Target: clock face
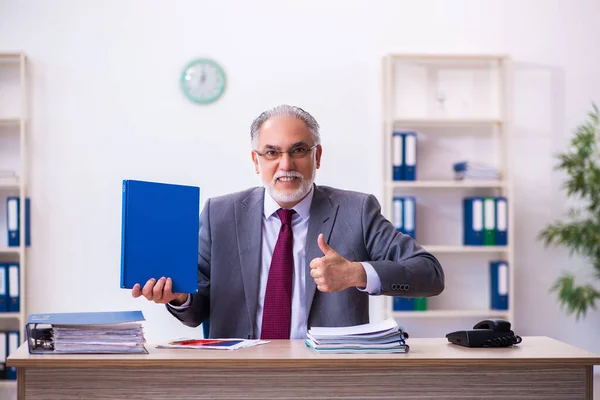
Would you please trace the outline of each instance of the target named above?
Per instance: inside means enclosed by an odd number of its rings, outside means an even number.
[[[210,103],[215,101],[223,94],[225,87],[226,79],[224,71],[215,61],[208,59],[198,59],[189,63],[183,70],[180,81],[182,89],[187,98],[194,102],[204,104]]]

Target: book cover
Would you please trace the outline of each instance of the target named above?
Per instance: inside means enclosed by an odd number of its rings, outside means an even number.
[[[149,279],[172,278],[174,293],[196,293],[198,289],[198,247],[200,190],[198,187],[132,180],[123,180],[122,205],[121,281],[120,287],[131,289],[137,282],[143,287]]]

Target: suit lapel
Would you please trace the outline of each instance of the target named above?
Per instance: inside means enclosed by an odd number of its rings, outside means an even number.
[[[262,222],[264,202],[264,188],[258,188],[251,192],[249,196],[235,204],[235,222],[239,255],[248,314],[251,322],[251,326],[254,326],[256,315],[259,291],[260,267],[261,263],[262,229]]]
[[[306,293],[306,304],[307,316],[310,315],[311,308],[316,289],[316,285],[313,278],[310,275],[310,262],[315,258],[324,256],[318,246],[317,239],[319,234],[323,232],[325,241],[329,243],[330,238],[339,205],[333,203],[327,194],[321,190],[315,184],[315,190],[310,210],[310,218],[308,228],[305,259]]]

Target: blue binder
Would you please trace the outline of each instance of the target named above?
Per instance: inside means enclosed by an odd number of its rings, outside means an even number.
[[[20,312],[20,269],[18,263],[8,263],[8,296],[9,294],[8,311],[11,312]]]
[[[414,311],[414,298],[406,298],[397,296],[393,296],[393,311]]]
[[[8,247],[16,247],[20,246],[20,231],[21,227],[20,214],[21,213],[20,206],[20,198],[15,196],[11,196],[7,198],[6,208],[7,212]],[[25,238],[26,246],[30,246],[30,198],[25,198]]]
[[[132,288],[138,282],[142,287],[151,278],[171,277],[173,283],[173,293],[198,293],[198,246],[200,189],[197,187],[131,180],[123,180],[122,210],[121,288]]]
[[[392,141],[392,179],[395,181],[401,181],[405,179],[404,148],[404,135],[400,132],[393,132]]]
[[[17,350],[20,344],[20,335],[19,331],[7,331],[6,333],[7,337],[6,340],[7,352],[8,357]],[[11,367],[7,367],[7,380],[17,380],[17,368],[13,366]]]
[[[508,244],[508,203],[506,197],[496,197],[496,225],[495,240],[495,244],[500,246],[504,246]]]
[[[403,212],[404,204],[404,197],[394,197],[392,203],[393,208],[392,215],[392,221],[394,226],[398,232],[404,232],[404,222],[403,224],[404,216],[404,210]]]
[[[403,225],[404,233],[410,236],[414,239],[416,239],[416,201],[415,197],[404,197],[404,212]]]
[[[6,361],[8,356],[7,337],[7,333],[3,331],[0,331],[0,381],[6,379],[7,374],[6,365]]]
[[[490,261],[490,303],[491,309],[498,310],[508,310],[508,287],[509,283],[508,274],[509,274],[508,267],[508,263],[505,261],[500,260],[496,261]]]
[[[468,197],[463,199],[464,228],[463,232],[464,236],[463,240],[465,245],[483,245],[483,197]]]
[[[8,292],[8,265],[4,263],[0,263],[0,312],[7,312],[8,310],[9,299]]]
[[[412,181],[416,180],[417,160],[417,137],[416,132],[409,131],[407,132],[403,132],[404,146],[404,154],[405,174],[404,179],[408,181]]]

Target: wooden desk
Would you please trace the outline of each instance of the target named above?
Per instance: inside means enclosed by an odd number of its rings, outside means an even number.
[[[408,339],[411,349],[408,354],[372,355],[329,355],[317,353],[305,346],[302,341],[277,341],[257,347],[233,351],[226,350],[158,349],[148,344],[149,355],[29,355],[24,345],[8,358],[8,365],[18,367],[18,389],[19,399],[161,399],[288,399],[292,398],[379,399],[545,399],[593,399],[593,365],[600,365],[600,356],[546,337],[525,337],[519,346],[501,349],[471,349],[449,344],[446,339]]]

